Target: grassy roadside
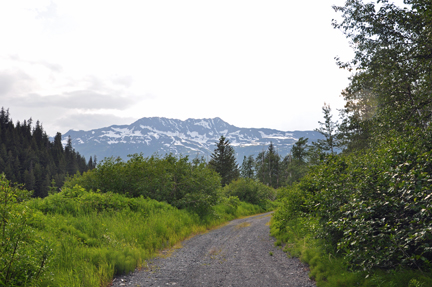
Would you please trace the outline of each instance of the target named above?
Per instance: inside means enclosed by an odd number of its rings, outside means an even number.
[[[186,210],[180,210],[168,204],[145,198],[128,198],[118,194],[89,192],[78,186],[72,188],[65,188],[62,192],[43,199],[34,199],[21,203],[26,208],[29,218],[27,222],[35,236],[51,253],[42,274],[37,281],[38,286],[108,286],[115,275],[124,274],[142,266],[145,260],[157,255],[159,250],[171,247],[192,235],[200,233],[237,217],[260,213],[265,210],[261,207],[247,203],[239,202],[232,203],[227,199],[212,207],[212,212],[202,218]]]
[[[281,211],[277,210],[271,220],[271,235],[278,239],[276,244],[280,245],[284,245],[284,251],[290,256],[297,257],[303,262],[309,265],[310,271],[310,277],[315,280],[318,287],[349,287],[353,286],[399,287],[423,287],[432,286],[432,274],[418,270],[408,269],[386,270],[375,269],[369,272],[350,270],[344,258],[340,254],[333,251],[323,240],[317,239],[316,232],[319,225],[319,219],[312,217],[298,217],[283,221],[276,215]]]

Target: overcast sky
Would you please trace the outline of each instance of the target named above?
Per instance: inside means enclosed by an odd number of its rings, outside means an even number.
[[[331,19],[339,17],[332,9],[332,4],[343,5],[344,0],[277,1],[231,0],[227,1],[187,0],[118,1],[100,0],[15,0],[0,2],[0,106],[8,108],[14,122],[30,118],[41,121],[45,130],[51,137],[57,132],[66,133],[69,129],[86,130],[117,124],[129,124],[140,118],[156,116],[179,119],[219,117],[237,127],[272,128],[286,131],[315,129],[322,118],[321,108],[325,102],[330,104],[337,117],[336,109],[344,107],[340,92],[348,85],[349,72],[337,68],[334,57],[339,56],[345,60],[351,59],[353,54],[348,42],[341,32],[332,28]]]

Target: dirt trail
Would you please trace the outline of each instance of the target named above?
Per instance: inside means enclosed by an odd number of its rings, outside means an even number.
[[[316,286],[314,282],[308,278],[308,269],[297,258],[290,258],[278,247],[274,246],[275,239],[270,236],[268,223],[272,214],[268,213],[247,218],[233,220],[226,226],[195,237],[182,243],[183,247],[174,251],[170,257],[154,259],[148,263],[148,270],[137,271],[127,276],[122,276],[114,280],[113,286],[117,287],[122,286],[182,286],[186,287],[201,286],[246,286],[250,287],[277,286]]]

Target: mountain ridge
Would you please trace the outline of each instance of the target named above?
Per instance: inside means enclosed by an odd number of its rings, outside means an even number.
[[[203,156],[208,159],[215,148],[216,143],[222,135],[228,139],[235,150],[238,164],[242,162],[244,156],[252,155],[256,156],[261,151],[266,149],[272,141],[281,156],[288,154],[293,144],[301,137],[307,137],[311,141],[323,138],[319,132],[313,131],[283,131],[266,128],[240,128],[223,121],[220,117],[197,119],[190,118],[186,120],[173,119],[164,117],[144,117],[128,125],[116,125],[85,131],[70,130],[62,136],[63,143],[66,144],[68,137],[71,137],[73,147],[82,155],[88,157],[96,155],[99,160],[111,156],[127,159],[127,155],[142,152],[146,157],[156,153],[162,155],[168,153],[187,155],[191,158]]]

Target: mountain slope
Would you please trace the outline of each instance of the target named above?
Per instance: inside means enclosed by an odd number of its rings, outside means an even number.
[[[127,155],[142,152],[145,156],[149,156],[156,152],[162,155],[169,153],[187,155],[191,158],[203,156],[208,159],[215,148],[215,144],[222,135],[229,139],[230,143],[235,148],[238,164],[242,162],[243,156],[256,155],[267,148],[272,141],[281,156],[288,154],[293,144],[301,137],[307,137],[311,142],[322,137],[320,133],[313,131],[300,131],[286,132],[273,129],[239,128],[224,122],[221,118],[205,119],[188,119],[184,121],[159,117],[141,118],[130,125],[118,125],[87,131],[69,131],[62,136],[65,143],[70,135],[73,146],[79,153],[88,157],[96,155],[99,160],[111,156],[119,157],[126,159]]]

